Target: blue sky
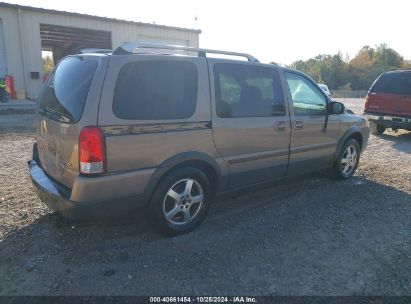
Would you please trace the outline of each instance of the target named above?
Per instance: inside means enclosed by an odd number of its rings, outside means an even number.
[[[152,0],[138,1],[122,0],[110,1],[74,0],[66,1],[44,0],[15,0],[9,2],[27,5],[137,21],[201,29],[200,42],[201,47],[244,52],[250,53],[264,62],[275,61],[286,65],[298,59],[307,59],[320,54],[334,54],[340,51],[345,55],[354,56],[363,45],[373,46],[384,42],[396,50],[407,59],[411,59],[411,43],[409,38],[411,1],[403,0],[378,1],[364,0],[293,0],[271,1],[256,0],[252,1],[176,0]]]

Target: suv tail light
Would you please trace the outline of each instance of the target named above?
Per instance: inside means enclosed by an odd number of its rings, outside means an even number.
[[[79,155],[80,173],[88,175],[104,173],[105,171],[106,164],[105,145],[104,136],[100,128],[91,126],[90,127],[86,127],[81,130],[79,138]]]
[[[369,106],[369,100],[370,98],[368,94],[367,95],[365,101],[364,108],[365,106],[365,110],[367,110]]]

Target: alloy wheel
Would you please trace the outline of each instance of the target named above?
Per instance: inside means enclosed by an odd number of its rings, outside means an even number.
[[[358,155],[356,147],[353,145],[349,145],[344,152],[340,163],[340,169],[343,175],[347,177],[348,176],[350,176],[355,169],[357,162],[357,157]]]
[[[204,192],[200,184],[196,180],[189,178],[182,179],[173,184],[166,193],[163,203],[163,214],[167,221],[173,224],[178,225],[185,224],[191,221],[199,214],[204,202]]]

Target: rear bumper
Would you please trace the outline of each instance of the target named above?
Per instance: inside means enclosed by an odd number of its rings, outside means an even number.
[[[403,129],[411,129],[411,117],[404,117],[386,114],[364,112],[364,116],[369,120],[374,121],[386,127],[391,127]]]
[[[48,177],[40,166],[33,160],[29,162],[29,171],[32,182],[41,200],[51,209],[61,214],[66,217],[77,220],[95,220],[129,216],[135,211],[137,212],[141,212],[141,208],[145,206],[146,201],[143,195],[139,195],[122,198],[112,199],[104,201],[92,202],[77,202],[70,200],[70,190],[58,184]]]

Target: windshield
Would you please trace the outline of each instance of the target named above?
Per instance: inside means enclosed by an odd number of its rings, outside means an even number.
[[[60,62],[50,76],[42,90],[39,97],[39,105],[40,113],[47,116],[52,119],[64,122],[74,123],[78,121],[81,117],[92,79],[97,68],[98,61],[84,57],[75,56],[77,57],[69,57]]]

